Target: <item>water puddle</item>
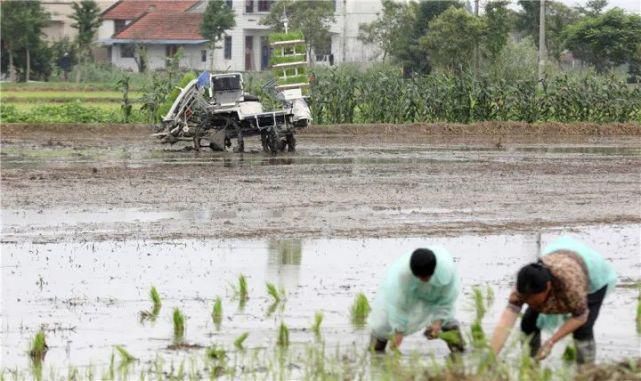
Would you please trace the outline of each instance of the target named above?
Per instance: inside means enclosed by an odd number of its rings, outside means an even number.
[[[249,332],[245,347],[273,347],[278,327],[282,320],[290,326],[290,338],[293,343],[308,343],[312,337],[309,329],[316,311],[324,311],[322,330],[327,346],[365,346],[369,339],[367,331],[356,329],[350,324],[349,309],[355,295],[362,291],[372,299],[386,268],[398,255],[420,246],[443,245],[452,252],[460,272],[463,292],[458,301],[458,317],[467,327],[474,316],[470,293],[473,286],[492,287],[497,299],[484,321],[486,330],[491,330],[505,302],[510,285],[519,266],[536,258],[539,232],[543,246],[565,231],[552,229],[529,234],[381,239],[240,240],[141,240],[46,243],[1,243],[2,295],[0,349],[3,367],[24,366],[28,362],[27,348],[36,329],[45,324],[50,348],[45,363],[64,369],[67,365],[106,364],[115,345],[125,345],[130,352],[141,359],[153,359],[157,353],[173,356],[166,348],[171,342],[171,311],[180,307],[187,317],[186,338],[189,343],[205,346],[216,344],[232,348],[234,339],[243,332]],[[606,301],[595,329],[599,360],[638,356],[641,338],[635,334],[634,315],[638,291],[633,285],[640,280],[640,225],[591,226],[574,229],[569,233],[587,242],[611,260],[620,275],[621,285]],[[407,339],[404,350],[444,356],[448,350],[442,342],[426,342],[418,334]],[[156,322],[139,323],[138,312],[150,309],[149,290],[154,284],[164,301]],[[269,314],[271,301],[265,289],[265,282],[272,282],[286,291],[285,305]],[[247,276],[250,297],[243,310],[234,297],[233,286],[241,273]],[[213,300],[218,296],[222,297],[224,317],[219,331],[210,320]],[[26,223],[28,215],[4,211],[2,216],[17,224]],[[70,219],[83,220],[85,216],[71,214]],[[161,212],[147,218],[166,218]],[[130,218],[124,211],[120,218]],[[45,213],[42,218],[54,218]]]

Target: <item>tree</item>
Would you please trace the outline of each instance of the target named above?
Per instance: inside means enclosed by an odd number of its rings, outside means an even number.
[[[41,5],[39,1],[4,1],[0,3],[2,14],[2,20],[1,18],[3,40],[8,44],[8,49],[10,56],[10,73],[14,58],[12,55],[20,51],[25,51],[25,66],[24,71],[25,81],[29,81],[31,72],[31,53],[33,49],[42,48],[46,48],[46,45],[41,42],[42,28],[50,21],[50,16]]]
[[[209,40],[211,52],[211,70],[214,71],[214,52],[217,44],[223,37],[226,31],[232,28],[236,25],[234,12],[223,0],[210,0],[207,5],[200,28],[201,33],[204,38]]]
[[[593,17],[601,15],[603,10],[608,4],[608,0],[591,0],[587,2],[585,7],[580,7],[580,6],[576,8],[579,13],[585,16]]]
[[[330,29],[331,23],[335,22],[334,13],[334,4],[333,0],[279,0],[270,8],[270,13],[261,20],[261,24],[270,26],[274,32],[284,32],[283,15],[287,16],[289,29],[302,32],[306,41],[308,54],[313,57],[312,53],[318,53],[326,50],[331,38]]]
[[[80,55],[84,58],[92,58],[90,47],[96,33],[102,22],[100,15],[101,11],[97,3],[93,0],[80,0],[82,1],[72,3],[71,6],[74,12],[70,17],[71,19],[75,21],[71,26],[78,30],[77,42]]]
[[[511,20],[508,8],[509,2],[506,0],[498,0],[496,1],[491,1],[486,4],[485,11],[486,32],[484,42],[484,46],[490,59],[494,62],[502,50],[506,45],[511,27]]]
[[[565,46],[573,52],[574,56],[594,66],[598,72],[602,73],[617,65],[633,61],[641,44],[641,16],[632,14],[628,15],[622,10],[616,8],[596,17],[585,17],[580,21],[568,27],[565,34],[566,39]]]
[[[563,50],[563,32],[566,26],[578,21],[579,16],[577,11],[570,8],[559,2],[546,0],[546,31],[546,47],[550,56],[558,60]],[[516,25],[517,29],[525,35],[532,37],[538,47],[540,0],[519,0],[519,4],[523,10],[519,13]]]
[[[421,39],[421,43],[428,52],[432,61],[436,64],[452,71],[461,72],[467,68],[472,61],[472,57],[476,46],[482,39],[485,27],[482,20],[474,16],[464,9],[456,8],[449,8],[429,23],[429,32]]]
[[[378,19],[368,23],[359,24],[359,34],[358,39],[365,43],[377,45],[383,52],[383,61],[390,54],[394,53],[399,40],[410,31],[411,25],[410,21],[412,20],[410,13],[410,9],[407,5],[391,0],[382,0],[383,11],[382,14]]]

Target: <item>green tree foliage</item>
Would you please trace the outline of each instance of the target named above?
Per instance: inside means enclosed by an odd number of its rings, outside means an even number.
[[[24,66],[22,66],[23,77],[26,82],[30,80],[32,60],[31,54],[40,49],[48,49],[41,39],[42,29],[50,21],[50,16],[44,9],[39,1],[21,1],[13,0],[11,1],[4,1],[0,3],[1,18],[0,23],[2,36],[7,45],[7,51],[10,56],[10,67],[16,64],[14,60],[16,54],[24,53]],[[41,55],[40,52],[36,52],[36,56]],[[49,64],[48,71],[50,74],[51,69]]]
[[[283,15],[287,15],[289,30],[294,30],[301,31],[305,37],[307,45],[308,53],[312,52],[319,54],[328,52],[331,42],[331,35],[329,30],[331,23],[335,22],[334,13],[334,2],[331,0],[279,0],[270,8],[270,13],[261,20],[261,24],[270,26],[274,32],[284,32]]]
[[[641,43],[641,16],[632,14],[628,15],[623,10],[615,8],[599,16],[593,17],[586,17],[572,25],[568,26],[565,34],[567,38],[566,45],[576,57],[594,66],[598,72],[603,72],[613,67],[634,60]]]
[[[91,49],[91,44],[102,22],[100,15],[101,11],[95,0],[82,0],[79,2],[75,2],[71,4],[74,13],[69,17],[75,22],[70,25],[74,28],[78,30],[77,42],[80,55],[84,58],[92,58]]]
[[[578,6],[577,9],[581,15],[589,16],[590,17],[594,17],[598,16],[602,14],[603,10],[608,4],[608,0],[591,0],[587,2],[585,7]]]
[[[389,54],[398,55],[397,43],[405,37],[411,30],[413,16],[410,12],[410,7],[406,4],[401,3],[391,0],[382,0],[383,13],[380,17],[372,22],[359,24],[359,34],[358,38],[365,43],[377,45],[383,51],[383,61]]]
[[[558,61],[563,49],[564,38],[563,33],[566,26],[575,22],[579,19],[579,15],[577,11],[566,6],[559,2],[546,0],[546,48],[548,52],[548,56]],[[538,48],[538,41],[540,13],[540,0],[519,0],[522,11],[518,13],[516,27],[523,35],[532,37]]]
[[[212,57],[213,59],[213,51],[216,45],[223,37],[226,31],[234,27],[236,24],[234,11],[222,0],[209,0],[203,16],[203,20],[200,29],[202,36],[210,41],[210,48],[212,51]],[[212,58],[212,70],[214,63]]]
[[[506,46],[510,32],[512,28],[510,15],[507,7],[509,3],[507,0],[495,0],[487,3],[485,7],[485,22],[486,26],[484,44],[485,50],[491,61],[495,61],[502,50]]]
[[[468,12],[464,9],[451,7],[429,23],[429,30],[426,36],[420,40],[429,53],[429,55],[434,63],[454,72],[463,72],[473,61],[472,56],[475,48],[482,38],[485,27],[483,21]]]

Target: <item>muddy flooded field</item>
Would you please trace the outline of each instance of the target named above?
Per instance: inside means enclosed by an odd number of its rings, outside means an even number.
[[[274,156],[258,153],[259,143],[251,140],[246,154],[217,153],[156,145],[143,128],[83,129],[79,126],[42,129],[3,126],[1,150],[2,291],[1,360],[3,370],[29,367],[28,345],[37,330],[43,327],[48,337],[47,367],[108,366],[114,345],[121,345],[144,362],[153,363],[159,355],[172,360],[200,354],[204,349],[172,350],[172,310],[179,307],[186,316],[186,341],[199,347],[219,345],[234,353],[234,339],[248,331],[245,347],[265,351],[274,347],[280,322],[287,323],[293,348],[317,342],[310,330],[316,311],[323,311],[322,337],[329,352],[337,348],[363,348],[369,340],[367,331],[351,324],[349,310],[356,294],[362,292],[372,299],[385,268],[396,256],[421,245],[442,244],[451,250],[459,267],[464,293],[457,302],[461,322],[469,326],[474,314],[470,293],[473,287],[491,288],[495,296],[483,325],[490,331],[504,303],[514,272],[521,264],[534,259],[539,247],[569,232],[591,244],[613,262],[620,276],[619,287],[606,302],[596,328],[599,362],[640,356],[641,339],[635,332],[635,312],[641,268],[641,140],[637,135],[621,136],[426,135],[410,131],[402,133],[326,134],[321,128],[300,136],[297,153]],[[444,342],[429,342],[417,335],[404,344],[403,352],[444,357],[447,351]],[[140,312],[150,310],[149,289],[157,287],[164,305],[155,321],[140,321]],[[240,273],[247,277],[250,299],[241,307],[233,291]],[[285,301],[274,307],[264,283],[272,282],[285,291]],[[218,328],[211,319],[215,297],[221,297],[224,317]],[[288,362],[287,368],[302,369],[304,360]]]

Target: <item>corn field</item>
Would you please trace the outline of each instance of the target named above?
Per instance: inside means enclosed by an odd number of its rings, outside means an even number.
[[[310,97],[315,124],[370,123],[390,123],[439,122],[468,123],[486,121],[564,122],[641,122],[641,88],[631,86],[613,76],[598,76],[594,74],[562,74],[546,79],[541,87],[535,79],[515,81],[503,79],[492,79],[488,76],[468,74],[458,76],[441,74],[403,78],[399,70],[389,67],[375,67],[363,72],[349,65],[331,68],[317,68],[313,71],[316,78],[312,85]]]

